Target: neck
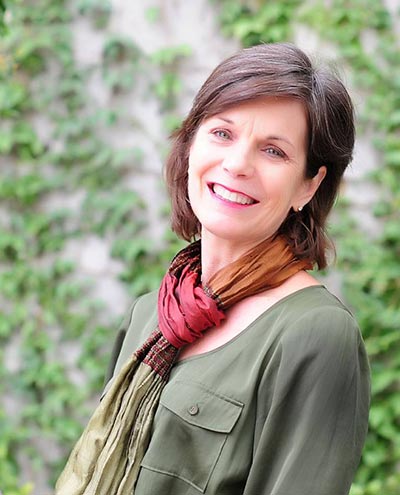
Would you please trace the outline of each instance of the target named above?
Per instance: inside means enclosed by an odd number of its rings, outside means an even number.
[[[201,245],[202,281],[206,284],[215,273],[230,263],[236,260],[255,245],[255,243],[245,242],[239,244],[235,241],[218,238],[207,232],[202,232]]]

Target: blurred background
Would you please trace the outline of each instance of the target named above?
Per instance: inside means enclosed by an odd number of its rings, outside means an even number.
[[[367,442],[351,495],[395,495],[400,493],[400,16],[400,0],[140,0],[17,0],[0,2],[0,490],[5,495],[49,495],[67,455],[97,403],[116,330],[132,299],[157,287],[171,257],[182,244],[168,230],[169,207],[162,180],[162,166],[169,148],[168,137],[188,110],[196,91],[215,65],[241,47],[264,42],[293,41],[316,60],[337,66],[355,101],[358,123],[358,137],[353,164],[348,172],[329,229],[337,247],[337,259],[321,280],[351,308],[360,324],[370,357],[373,375],[373,398]]]

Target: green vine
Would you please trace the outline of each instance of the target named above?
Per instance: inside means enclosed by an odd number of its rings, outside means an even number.
[[[287,0],[284,2],[273,1],[271,2],[257,1],[223,0],[219,2],[220,4],[220,18],[223,31],[226,35],[238,38],[244,47],[248,47],[260,43],[269,43],[278,42],[290,39],[292,31],[292,21],[297,8],[303,3],[301,0]]]
[[[6,34],[7,30],[5,17],[6,11],[6,4],[4,0],[0,0],[0,36],[2,36]]]
[[[82,0],[76,3],[65,0],[15,1],[10,11],[0,3],[1,20],[7,15],[7,28],[0,44],[0,147],[2,170],[0,185],[0,385],[2,396],[12,400],[0,404],[0,489],[4,495],[33,495],[35,488],[31,482],[21,482],[21,465],[28,465],[30,470],[46,474],[50,488],[65,462],[65,457],[81,432],[101,389],[110,349],[119,320],[105,315],[104,305],[92,297],[90,284],[81,282],[76,265],[65,256],[68,246],[75,242],[83,244],[86,236],[96,235],[109,241],[112,256],[123,265],[122,281],[133,297],[156,287],[171,255],[177,248],[177,240],[169,235],[157,247],[150,239],[145,222],[147,204],[140,194],[126,184],[130,174],[144,174],[145,152],[137,146],[115,148],[104,138],[113,126],[129,121],[140,133],[144,130],[121,107],[110,105],[105,110],[95,103],[87,88],[91,76],[96,69],[115,100],[141,87],[150,88],[146,98],[153,98],[166,118],[165,136],[178,118],[174,113],[174,102],[180,92],[180,82],[174,71],[189,52],[185,46],[167,48],[148,57],[130,40],[117,35],[105,36],[100,65],[81,68],[75,61],[71,25],[84,15],[96,29],[105,29],[111,11],[109,2],[104,0]],[[79,198],[73,202],[67,200],[75,195]],[[62,198],[52,206],[55,197]],[[40,442],[47,444],[45,452]]]

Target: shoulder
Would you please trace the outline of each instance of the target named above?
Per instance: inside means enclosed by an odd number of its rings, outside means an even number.
[[[271,382],[277,390],[283,390],[285,394],[295,386],[297,390],[302,390],[301,394],[307,395],[313,390],[323,395],[332,390],[339,396],[350,391],[355,386],[360,392],[368,403],[370,380],[370,367],[364,343],[356,320],[344,304],[327,290],[321,287],[315,287],[286,298],[280,309],[279,320],[283,321],[274,349],[264,368],[259,390],[260,394],[271,393]]]
[[[139,317],[144,314],[148,316],[153,311],[155,306],[157,305],[157,300],[158,292],[159,291],[155,290],[145,294],[137,298],[132,304],[130,308],[130,319],[134,318]]]
[[[117,373],[123,364],[140,345],[145,341],[147,337],[157,326],[157,291],[153,291],[138,298],[131,304],[120,327],[115,343],[106,379],[110,379],[112,375]]]
[[[153,291],[141,296],[133,302],[125,318],[125,323],[126,339],[131,340],[144,340],[147,336],[145,334],[147,325],[154,320],[156,325],[157,311],[157,299],[158,291]],[[153,328],[148,332],[150,333],[155,329]]]
[[[322,286],[315,286],[299,291],[292,299],[287,297],[287,310],[293,321],[289,326],[288,338],[301,334],[306,334],[310,332],[318,332],[319,334],[340,335],[347,332],[360,336],[360,331],[356,319],[349,309],[334,295]]]
[[[320,287],[313,290],[304,291],[297,297],[287,301],[287,309],[288,321],[280,340],[280,351],[285,358],[297,363],[304,362],[314,363],[326,368],[340,366],[344,370],[347,366],[351,366],[360,359],[368,367],[364,344],[357,321],[346,306],[326,289]]]

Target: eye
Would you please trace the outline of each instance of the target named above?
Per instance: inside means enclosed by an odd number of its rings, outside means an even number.
[[[230,139],[230,133],[227,131],[223,129],[217,129],[212,131],[212,134],[218,138],[219,138],[222,140],[226,140]]]
[[[269,146],[263,150],[270,155],[274,157],[281,158],[286,158],[286,154],[280,149],[276,147]]]

